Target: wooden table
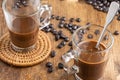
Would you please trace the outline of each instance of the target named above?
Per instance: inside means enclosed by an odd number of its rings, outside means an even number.
[[[57,54],[55,58],[48,57],[48,59],[41,63],[37,65],[31,67],[21,68],[15,67],[8,65],[5,63],[1,61],[0,62],[0,80],[59,80],[60,78],[64,73],[64,71],[57,68],[57,65],[60,61],[61,63],[61,55],[65,53],[70,48],[67,46],[63,47],[65,48],[60,49],[56,49],[56,46],[61,42],[59,41],[55,42],[54,38],[52,34],[48,33],[49,36],[52,42],[52,49],[55,50],[56,50]],[[88,5],[81,0],[80,2],[77,2],[73,0],[67,0],[63,1],[57,0],[48,0],[48,3],[52,5],[53,9],[53,14],[61,16],[65,16],[68,19],[72,17],[75,18],[79,17],[83,21],[81,21],[80,25],[84,25],[88,22],[97,24],[102,25],[104,25],[106,14],[93,9],[90,5]],[[118,74],[119,71],[120,73],[120,57],[119,59],[120,53],[120,35],[116,36],[114,36],[115,40],[113,47],[110,52],[111,54],[110,58],[109,65],[107,68],[108,72],[107,70],[106,77],[108,77],[104,80],[120,80],[120,78]],[[0,36],[7,32],[7,29],[4,17],[1,6],[0,7]],[[110,26],[109,25],[109,29],[112,33],[116,30],[118,30],[120,33],[120,22],[116,20],[116,17]],[[49,74],[47,73],[47,69],[45,66],[46,62],[48,62],[48,61],[52,62],[54,66],[54,72]],[[62,29],[65,31],[63,31],[66,35],[71,36],[70,32],[66,30]],[[52,22],[55,26],[58,31],[57,25],[57,22],[53,21]],[[0,0],[0,6],[2,2],[2,1],[3,0]],[[116,75],[118,75],[118,79],[116,79]]]

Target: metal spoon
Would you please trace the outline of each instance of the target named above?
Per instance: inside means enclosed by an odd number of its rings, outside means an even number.
[[[110,6],[109,10],[107,14],[106,21],[104,27],[104,29],[103,29],[101,34],[96,45],[96,48],[98,48],[100,43],[103,38],[104,34],[106,30],[106,29],[110,23],[111,23],[115,16],[119,8],[119,4],[116,2],[112,2]]]

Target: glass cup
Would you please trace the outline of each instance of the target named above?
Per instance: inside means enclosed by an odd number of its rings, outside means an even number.
[[[74,74],[76,79],[77,80],[103,80],[103,74],[105,71],[106,65],[108,61],[110,53],[109,52],[109,51],[111,48],[113,44],[114,40],[113,36],[112,35],[109,30],[106,30],[106,31],[102,40],[100,43],[99,47],[97,49],[96,46],[97,42],[101,33],[103,29],[104,28],[98,25],[92,24],[88,25],[87,25],[83,27],[81,27],[75,31],[72,37],[72,46],[73,44],[72,49],[73,47],[72,51],[69,52],[64,54],[62,57],[62,58],[64,61],[65,66],[64,70],[69,74]],[[68,63],[72,60],[74,60],[74,65],[70,66],[68,66]]]
[[[11,41],[11,47],[16,51],[20,52],[32,50],[35,46],[36,42],[38,38],[38,33],[39,29],[41,29],[49,25],[50,21],[51,11],[52,8],[50,6],[46,5],[42,5],[40,4],[40,0],[3,0],[2,8],[4,13],[5,17],[9,32]]]

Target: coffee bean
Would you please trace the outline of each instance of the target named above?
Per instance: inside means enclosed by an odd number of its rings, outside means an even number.
[[[60,49],[64,46],[61,44],[60,44],[56,47]]]
[[[95,6],[99,5],[95,2],[91,5]]]
[[[79,32],[77,34],[80,41],[81,41],[83,37],[83,33]]]
[[[61,19],[59,20],[66,21],[66,18],[65,17],[61,17]]]
[[[60,39],[60,35],[56,34],[58,35],[55,35],[55,41],[58,41]]]
[[[44,31],[47,33],[51,31],[51,28],[49,28]]]
[[[58,26],[59,28],[63,28],[64,26],[64,24],[59,24]]]
[[[100,3],[99,6],[101,7],[105,4],[102,3]]]
[[[53,24],[49,24],[49,28],[53,28]]]
[[[64,21],[60,21],[59,24],[64,24],[66,22]]]
[[[60,16],[56,16],[56,20],[60,20]]]
[[[47,62],[46,65],[46,67],[52,67],[52,63],[51,62]]]
[[[69,22],[68,27],[72,27],[72,23],[70,23]]]
[[[57,35],[59,33],[54,29],[55,28],[51,29],[51,33],[54,35]]]
[[[63,69],[64,67],[65,66],[61,63],[58,63],[58,67],[59,69]]]
[[[77,17],[76,22],[80,22],[81,21],[79,17],[78,19]]]
[[[65,39],[67,37],[62,33],[61,32],[60,37],[61,39]]]
[[[28,6],[27,1],[25,0],[21,0],[21,2],[24,7]]]
[[[115,30],[113,34],[115,35],[119,35],[119,31],[116,30],[116,32]]]
[[[74,20],[74,18],[70,18],[69,21],[69,22],[73,22]]]
[[[93,35],[92,34],[88,34],[87,38],[88,36],[88,39],[92,39],[93,37]]]
[[[107,4],[107,0],[103,0],[103,4],[107,5],[105,4]]]
[[[56,56],[56,52],[53,50],[52,50],[50,55],[51,57],[55,57]]]
[[[20,3],[18,2],[16,2],[14,7],[17,9],[17,8],[21,8],[22,7]]]
[[[117,18],[118,21],[120,21],[120,14]]]
[[[73,35],[74,32],[75,31],[71,29],[70,31]]]
[[[89,4],[93,4],[93,1],[91,0],[87,0],[85,1]]]
[[[66,28],[68,28],[69,27],[67,23],[65,23],[64,26]]]
[[[69,38],[67,37],[66,36],[64,40],[67,42],[69,41]]]
[[[73,25],[72,28],[74,30],[78,29],[78,26],[77,25]]]
[[[106,40],[110,39],[109,38],[106,34],[103,39]]]
[[[66,42],[64,41],[63,40],[60,44],[64,46],[66,45]]]
[[[47,71],[49,73],[53,72],[53,67],[49,67]]]
[[[63,32],[64,31],[60,30],[58,32],[59,35],[63,34]]]
[[[71,46],[72,46],[72,41],[70,41],[68,45]]]
[[[85,29],[82,29],[81,28],[80,33],[85,34],[86,32],[86,30]]]
[[[92,23],[88,22],[87,21],[86,26],[90,26],[91,24]]]
[[[42,17],[40,17],[40,22],[43,22],[44,20],[44,18]]]
[[[95,30],[94,34],[95,33],[97,35],[101,34],[100,33],[100,30]]]
[[[51,19],[55,19],[55,15],[51,15]]]

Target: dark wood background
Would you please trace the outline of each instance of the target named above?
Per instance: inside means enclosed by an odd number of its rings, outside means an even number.
[[[60,77],[64,75],[64,71],[57,68],[57,65],[60,61],[61,63],[61,55],[65,53],[70,48],[67,46],[63,47],[65,48],[60,49],[56,49],[56,46],[61,42],[59,41],[55,42],[54,38],[52,34],[48,33],[48,35],[50,38],[52,42],[52,48],[54,51],[55,49],[57,53],[56,57],[53,58],[49,57],[43,62],[37,65],[30,67],[23,68],[19,68],[8,65],[0,60],[0,80],[60,80]],[[106,14],[93,9],[91,6],[84,3],[84,0],[80,0],[80,2],[77,2],[77,0],[66,0],[62,1],[58,0],[42,0],[46,3],[50,3],[48,4],[52,5],[53,9],[52,13],[56,15],[63,16],[64,16],[68,19],[72,17],[75,18],[79,17],[80,19],[81,17],[81,22],[79,23],[78,24],[82,25],[81,26],[86,24],[88,22],[100,25],[104,25]],[[109,66],[108,65],[107,70],[105,73],[106,79],[104,80],[120,80],[120,77],[118,73],[120,72],[120,57],[119,59],[120,53],[120,35],[116,36],[114,36],[115,40],[114,44],[110,52],[111,56],[110,55]],[[4,17],[1,6],[2,2],[2,0],[0,0],[0,36],[7,32],[7,29]],[[118,30],[120,33],[120,22],[116,20],[116,16],[115,18],[111,24],[110,23],[109,29],[112,33],[116,30]],[[48,62],[48,61],[52,62],[54,66],[54,72],[49,74],[47,73],[47,69],[45,66],[46,62]],[[62,29],[65,34],[70,37],[71,37],[71,35],[69,31]],[[55,28],[58,30],[59,30],[57,27],[58,22],[54,21],[51,21],[51,23],[53,23]],[[70,80],[69,78],[68,80]]]

